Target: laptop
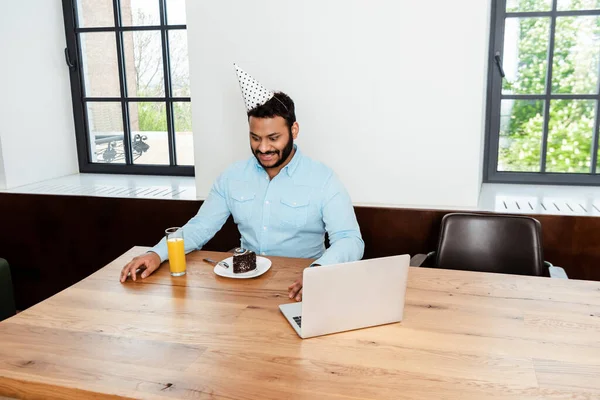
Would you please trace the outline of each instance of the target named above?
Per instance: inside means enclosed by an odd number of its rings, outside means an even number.
[[[280,310],[301,338],[306,338],[402,321],[410,258],[408,254],[346,263],[306,268],[303,273],[303,301],[279,305]]]

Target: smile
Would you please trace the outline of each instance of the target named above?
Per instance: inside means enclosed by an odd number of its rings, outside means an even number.
[[[276,158],[276,154],[259,154],[259,159],[260,157],[261,161],[270,161]]]

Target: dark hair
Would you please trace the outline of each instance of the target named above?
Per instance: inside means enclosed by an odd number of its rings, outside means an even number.
[[[274,97],[269,100],[264,104],[253,109],[248,112],[248,118],[252,117],[259,118],[272,118],[279,116],[285,119],[290,132],[292,126],[296,121],[294,102],[288,95],[282,92],[275,92]]]

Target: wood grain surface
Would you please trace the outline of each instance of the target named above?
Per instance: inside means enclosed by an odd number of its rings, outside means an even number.
[[[228,254],[202,251],[188,254],[188,275],[172,279],[166,265],[144,281],[118,283],[119,270],[132,257],[148,249],[137,246],[101,270],[73,286],[11,318],[0,323],[0,396],[31,399],[119,398],[282,399],[599,399],[600,391],[600,283],[422,268],[410,268],[404,322],[301,341],[276,306],[287,301],[287,288],[311,261],[272,257],[273,267],[257,279],[237,280],[218,277],[202,258],[224,259]]]

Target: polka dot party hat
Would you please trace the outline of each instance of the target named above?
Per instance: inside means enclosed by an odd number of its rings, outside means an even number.
[[[247,111],[249,111],[259,106],[264,104],[274,96],[274,92],[267,89],[251,76],[234,63],[234,65],[246,107]]]

